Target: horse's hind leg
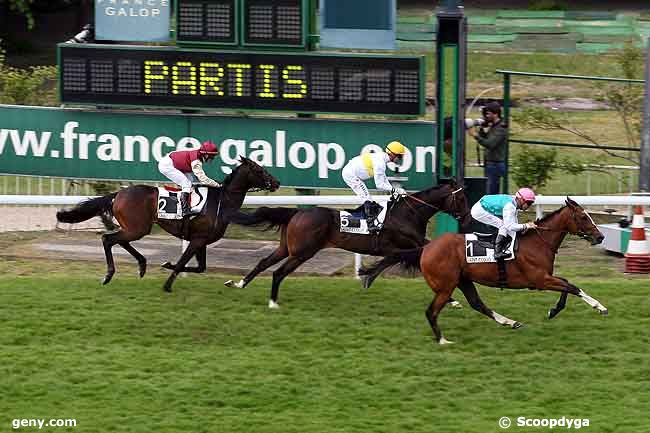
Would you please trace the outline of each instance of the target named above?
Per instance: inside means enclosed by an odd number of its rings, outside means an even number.
[[[521,327],[521,323],[508,318],[492,310],[484,304],[478,293],[474,284],[472,281],[465,279],[461,279],[458,286],[460,288],[471,307],[477,311],[485,315],[500,324],[505,326],[509,326],[514,329]]]
[[[231,280],[226,281],[224,285],[228,287],[244,288],[260,273],[284,259],[289,256],[287,248],[281,245],[271,254],[260,261],[253,270],[248,273],[243,279],[236,283]]]
[[[436,338],[437,342],[441,345],[447,344],[451,344],[452,342],[444,338],[440,329],[437,322],[437,319],[440,312],[444,307],[449,298],[451,293],[448,291],[446,292],[437,292],[433,300],[425,312],[426,317]]]
[[[304,256],[290,256],[285,263],[282,264],[277,270],[273,272],[273,276],[271,293],[271,297],[269,301],[269,307],[274,309],[279,308],[279,304],[277,302],[279,291],[279,287],[284,278],[298,268],[303,263],[311,258],[316,253],[311,253],[310,255]]]
[[[120,246],[128,252],[137,260],[139,268],[139,275],[141,279],[145,275],[146,271],[147,262],[145,257],[139,252],[127,241],[118,242]]]

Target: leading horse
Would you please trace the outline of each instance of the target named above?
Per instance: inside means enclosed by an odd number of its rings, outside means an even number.
[[[587,212],[574,201],[567,197],[565,206],[536,221],[537,228],[519,236],[519,248],[516,258],[506,262],[506,288],[517,289],[549,290],[562,292],[556,307],[550,310],[549,317],[553,317],[564,308],[568,293],[577,296],[605,316],[608,311],[602,304],[565,279],[553,275],[555,256],[560,245],[568,233],[577,235],[590,241],[592,245],[599,244],[604,238]],[[437,322],[438,315],[456,287],[460,288],[472,308],[503,325],[518,328],[521,324],[497,313],[486,306],[479,297],[474,282],[493,287],[499,287],[503,284],[499,277],[496,263],[467,263],[466,254],[465,235],[446,234],[423,247],[403,252],[383,259],[394,264],[401,263],[407,267],[421,270],[427,283],[433,291],[435,295],[425,314],[433,332],[439,344],[450,343],[443,337]],[[360,270],[361,274],[373,275],[382,269],[372,266]]]
[[[120,245],[137,260],[139,267],[139,274],[142,278],[146,271],[146,259],[129,243],[150,234],[154,222],[175,237],[188,240],[189,244],[176,264],[166,263],[162,266],[173,271],[163,286],[166,291],[171,292],[173,283],[179,272],[189,272],[200,273],[206,270],[206,246],[220,239],[230,222],[230,216],[240,209],[246,195],[250,189],[263,189],[274,192],[279,186],[278,180],[255,162],[245,157],[240,157],[241,164],[223,180],[223,186],[218,188],[208,187],[208,193],[205,212],[190,220],[161,220],[157,219],[158,207],[158,188],[145,185],[135,185],[107,195],[85,201],[70,209],[57,212],[57,220],[66,223],[78,223],[103,214],[108,213],[116,218],[120,226],[118,230],[104,234],[102,239],[107,265],[107,272],[102,284],[110,283],[115,271],[112,247],[116,244]],[[195,254],[199,265],[193,268],[184,266]]]
[[[341,248],[352,252],[380,256],[393,254],[399,251],[424,245],[429,241],[425,238],[427,225],[431,217],[440,210],[453,215],[464,226],[471,222],[470,210],[462,187],[453,182],[440,185],[409,195],[403,196],[388,209],[383,227],[379,235],[369,235],[341,232],[339,210],[319,207],[307,209],[277,208],[261,207],[251,214],[238,213],[231,218],[234,223],[247,226],[267,224],[267,228],[279,227],[281,232],[280,245],[274,252],[262,260],[240,282],[226,281],[225,286],[242,288],[252,281],[259,273],[286,258],[287,260],[274,272],[269,307],[276,308],[280,284],[284,278],[324,248]]]

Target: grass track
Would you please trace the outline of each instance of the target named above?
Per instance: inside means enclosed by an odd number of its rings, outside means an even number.
[[[160,291],[166,273],[153,269],[144,280],[134,279],[135,267],[121,266],[109,287],[99,286],[103,264],[0,260],[0,431],[10,431],[12,418],[77,418],[76,429],[56,428],[48,431],[162,433],[193,432],[299,433],[316,432],[434,432],[482,433],[500,431],[496,421],[502,416],[590,418],[589,432],[639,433],[646,430],[650,380],[648,279],[624,277],[611,263],[616,260],[575,241],[560,257],[558,271],[609,307],[611,316],[601,317],[582,302],[571,298],[567,310],[551,322],[544,317],[557,298],[556,294],[479,289],[487,305],[525,325],[520,331],[503,328],[468,308],[443,311],[440,322],[445,335],[458,344],[442,348],[434,345],[423,313],[432,295],[421,279],[385,278],[365,293],[353,278],[287,278],[280,294],[281,311],[266,309],[270,278],[261,278],[242,291],[221,286],[226,276],[212,274],[179,279],[171,296]],[[507,431],[532,431],[513,427]]]

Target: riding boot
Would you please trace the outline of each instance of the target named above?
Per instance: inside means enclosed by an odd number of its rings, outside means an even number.
[[[503,259],[509,255],[506,252],[509,242],[510,237],[498,234],[496,240],[495,239],[494,259],[499,260]]]
[[[183,218],[191,214],[190,199],[190,193],[185,192],[181,192],[180,197],[181,208],[182,216]]]
[[[376,223],[376,218],[377,216],[375,212],[375,203],[368,200],[364,202],[364,210],[366,217],[368,228],[369,233],[377,233],[380,229]]]

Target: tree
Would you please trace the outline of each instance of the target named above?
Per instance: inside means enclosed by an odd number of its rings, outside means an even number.
[[[516,166],[513,170],[513,179],[521,186],[530,186],[541,188],[551,179],[553,170],[563,169],[573,174],[578,174],[583,171],[595,171],[611,174],[586,159],[578,162],[569,159],[557,160],[557,150],[541,150],[525,147],[520,155],[514,158],[513,162]],[[642,126],[641,109],[644,96],[643,86],[633,83],[602,84],[594,85],[594,93],[597,99],[604,102],[617,113],[624,125],[626,142],[630,150],[637,150]],[[575,127],[564,113],[539,107],[525,109],[513,114],[513,120],[523,129],[537,129],[568,132],[593,145],[593,148],[613,157],[622,159],[635,165],[639,164],[639,160],[616,151],[605,149],[598,139]],[[625,79],[638,79],[643,76],[644,59],[642,50],[630,42],[616,54],[617,62]]]

